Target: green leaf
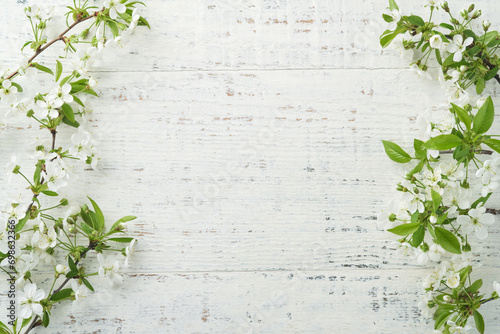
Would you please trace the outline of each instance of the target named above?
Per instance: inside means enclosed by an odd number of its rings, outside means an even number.
[[[432,138],[427,141],[424,145],[427,149],[436,150],[446,150],[451,149],[461,144],[462,143],[462,139],[455,135],[451,134],[448,134],[444,135],[440,135]]]
[[[58,301],[69,298],[71,295],[73,291],[71,288],[66,288],[68,289],[63,289],[56,293],[51,296],[50,300],[54,301]]]
[[[64,103],[61,108],[61,110],[64,115],[71,123],[75,122],[75,118],[73,110],[69,104],[65,103]]]
[[[447,311],[440,309],[438,309],[435,314],[434,317],[435,323],[434,327],[435,329],[439,329],[446,321],[448,318],[453,312],[451,311]],[[442,311],[440,312],[437,311]]]
[[[462,108],[453,103],[451,103],[453,112],[456,114],[459,119],[466,127],[466,128],[470,130],[472,121],[470,116],[469,113]]]
[[[442,23],[438,25],[442,27],[453,31],[454,29],[455,28],[451,25],[446,23]]]
[[[485,325],[483,317],[476,309],[474,312],[474,319],[476,327],[479,332],[479,333],[483,334],[485,330]]]
[[[15,231],[16,233],[21,231],[25,225],[29,218],[29,217],[28,213],[25,217],[18,222],[15,227]]]
[[[395,1],[396,0],[389,0],[389,8],[391,11],[394,10],[399,10],[399,8]]]
[[[473,38],[475,40],[479,39],[478,38],[472,30],[468,29],[464,30],[463,32],[465,36]]]
[[[500,67],[496,66],[494,68],[490,70],[485,74],[484,79],[487,81],[493,79],[498,72]]]
[[[94,292],[94,288],[93,287],[87,279],[83,278],[82,277],[82,282],[84,283],[87,288],[93,292]]]
[[[79,273],[78,271],[72,270],[70,271],[66,274],[67,279],[68,278],[72,278],[78,275]]]
[[[151,29],[150,25],[146,19],[142,17],[140,17],[137,24],[139,25],[137,26],[147,26],[149,30],[150,29]]]
[[[84,205],[81,209],[80,214],[85,223],[87,224],[94,229],[96,229],[96,226],[94,226],[94,223],[90,217],[89,213],[86,212],[87,208],[88,209],[86,205]]]
[[[413,233],[410,243],[413,247],[418,247],[423,242],[425,234],[425,228],[424,226],[420,226],[417,231]]]
[[[442,59],[441,54],[439,50],[440,49],[435,49],[435,51],[436,59],[439,65],[442,65]]]
[[[488,97],[484,104],[479,110],[474,118],[473,127],[473,131],[479,134],[486,133],[492,125],[494,117],[494,106],[491,97]]]
[[[87,235],[91,235],[94,231],[94,229],[93,229],[87,224],[83,222],[81,223],[81,227]]]
[[[482,287],[483,283],[482,279],[477,279],[467,290],[468,292],[473,294],[474,293],[476,292]]]
[[[42,193],[48,196],[58,196],[58,194],[56,192],[48,190],[44,190],[46,191],[42,191]]]
[[[22,87],[18,84],[14,82],[11,82],[11,85],[16,87],[18,91],[19,92],[23,92],[23,91]]]
[[[402,236],[406,236],[415,232],[419,229],[420,225],[420,222],[415,222],[417,223],[412,223],[402,224],[395,227],[387,230],[388,231],[397,235]]]
[[[399,163],[405,163],[411,161],[411,156],[407,153],[398,145],[392,142],[388,141],[382,140],[384,147],[386,153],[389,157],[392,160]]]
[[[486,45],[488,44],[497,37],[498,33],[497,31],[490,31],[479,37],[479,38],[481,42]]]
[[[136,238],[128,237],[121,237],[119,238],[110,238],[106,240],[113,241],[123,243],[129,243],[134,239]]]
[[[107,24],[112,32],[115,38],[116,37],[119,35],[119,30],[115,22],[111,21],[108,21]]]
[[[489,199],[492,194],[493,193],[489,193],[487,196],[483,197],[481,197],[472,204],[471,207],[472,208],[474,209],[480,204],[484,205],[488,199]]]
[[[73,99],[75,103],[79,104],[80,106],[85,107],[85,106],[81,100],[77,97],[73,95]]]
[[[496,139],[486,139],[482,141],[484,142],[484,143],[497,152],[500,153],[500,140]]]
[[[46,311],[48,310],[44,310],[42,320],[43,327],[48,327],[50,321],[48,312]]]
[[[73,127],[78,128],[80,125],[77,121],[71,122],[67,117],[63,117],[62,122],[68,125]]]
[[[425,159],[427,156],[427,151],[424,146],[424,142],[420,140],[416,139],[414,139],[414,143],[415,157],[419,159]]]
[[[380,39],[380,43],[383,48],[387,47],[392,41],[396,36],[407,31],[407,29],[405,28],[399,28],[394,31],[386,30],[383,34]]]
[[[482,93],[485,87],[485,79],[481,77],[476,81],[476,92],[479,96]]]
[[[62,73],[63,67],[60,61],[56,60],[56,68],[55,81],[57,82],[59,79]]]
[[[72,271],[76,271],[78,270],[74,261],[71,256],[68,256],[68,263],[69,267]]]
[[[408,20],[412,25],[417,26],[422,26],[426,23],[424,21],[421,17],[414,15],[410,15],[412,16],[408,16]]]
[[[41,71],[45,72],[49,74],[54,75],[53,71],[50,69],[44,66],[39,64],[40,63],[32,63],[32,66]]]
[[[95,201],[94,201],[89,197],[88,197],[94,209],[96,215],[97,221],[96,219],[97,226],[96,230],[99,232],[103,231],[103,229],[105,225],[105,221],[104,216],[101,210]]]
[[[441,195],[433,189],[431,189],[431,195],[433,203],[434,211],[436,211],[439,207],[441,203],[442,199]]]
[[[115,222],[110,229],[110,231],[114,230],[116,226],[122,223],[134,220],[138,217],[132,216],[124,216]]]
[[[419,173],[423,168],[425,164],[425,160],[422,160],[406,175],[410,177],[417,173]]]
[[[461,254],[461,250],[460,243],[455,235],[449,231],[441,227],[437,226],[435,226],[435,234],[437,241],[438,244],[440,245],[447,251],[454,254]]]
[[[386,14],[383,14],[382,16],[385,22],[386,21],[388,23],[395,21],[393,20],[395,19],[391,16]]]

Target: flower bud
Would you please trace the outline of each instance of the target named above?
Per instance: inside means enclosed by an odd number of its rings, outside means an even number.
[[[474,10],[475,6],[474,4],[471,4],[468,10],[468,12],[472,12]]]
[[[397,218],[395,214],[393,213],[392,212],[390,216],[389,214],[389,218],[388,218],[390,222],[394,222],[396,219]]]
[[[449,7],[448,2],[444,2],[441,6],[442,8],[445,12],[449,12],[450,11]]]
[[[21,168],[19,165],[16,165],[13,170],[12,173],[15,174],[19,174],[19,172]]]
[[[429,217],[429,221],[433,224],[435,224],[437,221],[437,216],[436,218],[435,214],[434,214]]]
[[[465,72],[468,68],[466,65],[462,65],[460,68],[461,73],[462,72]]]
[[[64,206],[68,205],[68,200],[65,198],[64,198],[60,200],[60,205]]]
[[[471,251],[471,247],[469,243],[466,243],[466,244],[462,246],[463,253],[464,252],[469,252]]]
[[[486,21],[483,21],[482,25],[485,32],[488,31],[489,27],[491,26],[491,22],[488,20],[484,20]]]
[[[472,16],[472,19],[476,19],[480,17],[482,14],[481,10],[478,10],[477,12],[476,10]]]
[[[429,250],[429,246],[428,244],[424,242],[420,247],[420,249],[424,252],[428,252]]]
[[[468,18],[469,20],[469,12],[466,10],[464,10],[460,13],[463,18],[467,20]]]
[[[447,295],[446,294],[443,298],[444,301],[450,303],[452,300],[453,299],[449,296]]]

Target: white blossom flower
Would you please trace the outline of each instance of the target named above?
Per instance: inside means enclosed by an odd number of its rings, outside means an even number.
[[[16,103],[16,99],[15,95],[17,94],[18,90],[16,86],[13,86],[10,80],[4,80],[2,83],[0,91],[0,100],[4,103],[8,105],[10,105],[14,103]]]
[[[55,273],[59,275],[64,275],[68,273],[70,269],[70,268],[63,264],[57,264],[55,267]]]
[[[123,279],[121,275],[117,274],[120,268],[119,262],[115,260],[114,262],[111,258],[105,259],[101,253],[96,255],[100,265],[98,272],[100,276],[106,279],[108,285],[112,286],[116,283],[121,283]]]
[[[432,80],[432,77],[429,72],[422,70],[418,65],[414,64],[410,65],[410,67],[411,71],[416,73],[419,79],[420,78],[422,77],[429,80]]]
[[[500,180],[500,156],[496,155],[491,159],[487,160],[483,163],[482,167],[477,170],[476,175],[479,179],[480,177],[483,184],[487,184],[492,181],[496,181]]]
[[[441,36],[438,34],[434,35],[429,39],[430,46],[435,49],[440,49],[442,46],[443,41],[442,40]]]
[[[40,316],[42,315],[43,309],[42,305],[40,303],[41,300],[45,298],[45,292],[41,289],[37,289],[37,285],[33,283],[29,283],[24,286],[24,291],[20,291],[19,294],[20,306],[19,317],[25,319],[30,318],[34,314]]]
[[[450,288],[452,289],[458,287],[460,283],[460,275],[459,273],[455,273],[447,277],[446,281],[446,285]]]
[[[69,153],[73,156],[83,161],[87,160],[87,157],[91,155],[91,147],[90,143],[91,139],[91,134],[85,130],[83,126],[80,126],[77,133],[74,133],[71,138],[73,146],[69,148]]]
[[[441,255],[445,253],[445,251],[439,244],[433,243],[434,244],[430,245],[428,253],[429,258],[434,261],[439,261]]]
[[[424,279],[422,285],[424,289],[427,289],[434,290],[438,288],[441,282],[447,271],[447,268],[446,263],[443,262],[435,267],[435,270]]]
[[[441,6],[444,2],[444,0],[426,0],[428,6],[437,7]]]
[[[61,107],[62,104],[58,105],[60,101],[46,100],[38,100],[37,103],[38,108],[35,109],[35,116],[40,119],[46,118],[47,116],[53,119],[58,117],[60,112],[56,109],[60,107]]]
[[[69,103],[73,101],[73,97],[70,93],[72,89],[72,87],[69,83],[65,83],[62,87],[60,85],[56,85],[50,92],[47,96],[46,100],[52,102],[50,103],[56,107],[60,107],[65,103]]]
[[[443,204],[448,207],[447,214],[452,215],[456,213],[458,209],[467,209],[470,205],[469,194],[468,190],[463,188],[459,185],[454,186],[450,186],[446,187],[442,197]]]
[[[454,53],[453,60],[456,62],[460,62],[462,59],[462,54],[465,50],[467,46],[468,46],[473,43],[473,38],[469,37],[464,41],[462,36],[460,35],[455,35],[453,38],[452,44],[451,42],[447,50],[451,53]]]
[[[459,326],[454,322],[448,319],[447,324],[449,326],[449,330],[448,328],[450,334],[464,334],[469,333],[469,332],[471,328],[469,325],[464,326],[466,327]]]
[[[90,293],[90,290],[84,285],[78,285],[78,284],[75,280],[71,280],[71,287],[75,294],[75,299],[74,303],[79,305],[83,304]]]
[[[487,238],[488,234],[487,225],[490,225],[494,223],[494,216],[484,212],[486,211],[485,207],[480,207],[478,208],[469,210],[468,215],[462,215],[457,218],[457,222],[462,226],[465,233],[469,234],[474,232],[477,238],[481,240]]]
[[[130,242],[129,246],[126,247],[125,252],[126,256],[124,264],[126,268],[127,267],[129,266],[129,261],[134,253],[135,253],[135,249],[137,240],[135,239],[134,239]]]
[[[118,0],[105,0],[104,3],[104,7],[109,9],[109,13],[110,17],[114,20],[117,18],[119,13],[124,13],[126,10],[126,6],[123,4]]]
[[[493,287],[496,293],[500,296],[500,283],[499,283],[496,281],[493,282]]]

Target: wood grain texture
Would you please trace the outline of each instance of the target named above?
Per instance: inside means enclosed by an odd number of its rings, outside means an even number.
[[[386,28],[379,19],[387,1],[215,0],[153,0],[144,14],[152,24],[152,31],[139,30],[128,45],[100,63],[93,74],[98,81],[101,98],[92,101],[95,109],[91,124],[100,141],[101,170],[83,170],[68,195],[82,199],[84,193],[97,201],[111,222],[128,213],[139,217],[128,229],[139,238],[137,255],[126,273],[124,285],[113,291],[115,297],[100,304],[91,300],[89,311],[54,309],[50,328],[35,333],[201,333],[401,333],[430,333],[432,326],[418,311],[421,280],[431,270],[414,265],[412,260],[394,255],[393,238],[376,223],[376,215],[396,193],[393,187],[405,171],[385,157],[380,139],[393,140],[408,148],[419,130],[416,121],[419,115],[431,116],[445,100],[437,82],[424,82],[406,69],[407,63],[396,52],[379,49],[378,34]],[[0,41],[13,47],[0,52],[0,67],[8,67],[19,59],[16,46],[22,43],[26,23],[22,19],[22,4],[9,0],[0,14]],[[484,245],[481,271],[487,291],[500,275],[500,229],[496,223]],[[21,151],[31,136],[40,134],[36,125],[8,125],[1,133],[0,165],[4,165],[13,151]],[[483,306],[489,333],[499,332],[498,304]],[[423,13],[420,2],[401,1],[400,8]],[[486,16],[499,6],[495,1],[482,1],[481,7]],[[489,87],[498,105],[498,87]],[[468,6],[468,2],[459,0],[456,9]],[[69,132],[61,133],[60,142],[68,139]],[[489,16],[494,25],[500,23],[500,18]],[[498,195],[491,202],[500,207]]]

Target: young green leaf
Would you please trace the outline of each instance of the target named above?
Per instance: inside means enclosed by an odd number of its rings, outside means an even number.
[[[58,60],[56,60],[56,68],[55,81],[57,82],[61,76],[63,68],[63,67],[60,61]]]
[[[68,289],[63,289],[52,295],[50,299],[53,301],[58,301],[69,298],[71,295],[73,291],[71,288],[66,288]]]
[[[112,226],[109,231],[113,231],[117,225],[118,226],[121,223],[123,223],[134,220],[138,217],[132,216],[124,216],[115,222]]]
[[[500,153],[500,140],[496,139],[487,139],[483,141],[484,143],[497,152]]]
[[[93,200],[89,197],[88,197],[94,209],[95,213],[97,226],[96,230],[99,232],[103,231],[105,225],[105,221],[104,216],[101,210],[94,200]]]
[[[22,230],[29,218],[29,214],[26,214],[25,217],[18,222],[15,227],[15,232],[20,232]]]
[[[462,139],[455,135],[451,134],[446,134],[444,135],[440,135],[432,138],[427,141],[424,145],[427,149],[436,150],[446,150],[454,148],[462,143]]]
[[[402,224],[395,227],[387,230],[388,231],[397,235],[402,236],[406,236],[415,232],[419,229],[420,225],[420,222],[415,222],[417,223],[412,223]],[[132,239],[134,238],[129,238]]]
[[[485,330],[485,325],[483,317],[476,309],[474,312],[474,319],[476,327],[479,332],[479,333],[483,334]]]
[[[451,253],[457,254],[461,254],[461,250],[460,243],[455,235],[449,231],[441,227],[437,226],[435,226],[435,231],[434,231],[437,242],[440,245],[447,251]]]
[[[478,95],[482,93],[485,87],[485,79],[481,77],[476,81],[476,92]]]
[[[399,10],[399,9],[398,5],[397,5],[395,0],[389,0],[389,8],[391,11],[394,10]]]
[[[74,113],[72,108],[69,104],[65,103],[64,103],[61,108],[61,110],[65,117],[71,122],[75,122],[75,120]]]
[[[48,196],[58,196],[58,194],[56,192],[48,190],[44,190],[46,191],[42,191],[42,193]]]
[[[110,238],[106,240],[113,241],[123,243],[129,243],[135,238],[127,237],[122,237],[118,238]]]
[[[466,127],[466,128],[470,130],[471,126],[471,118],[468,112],[466,111],[462,108],[453,103],[451,103],[452,107],[452,109],[451,109],[456,115],[459,119]]]
[[[82,277],[82,282],[84,283],[87,288],[93,292],[94,292],[94,288],[93,287],[87,279],[83,278]]]
[[[389,157],[392,160],[399,163],[405,163],[411,161],[411,156],[407,153],[398,145],[392,142],[388,141],[382,140],[384,147],[386,153]]]
[[[413,233],[410,243],[413,247],[418,247],[423,242],[425,235],[425,228],[424,226],[420,226],[417,231]]]
[[[486,133],[492,125],[494,117],[494,106],[491,97],[488,97],[484,104],[479,110],[474,118],[473,127],[473,131],[479,134]]]
[[[42,320],[43,327],[48,327],[50,319],[49,320],[49,315],[47,311],[48,310],[44,310]]]
[[[76,266],[76,265],[71,256],[68,256],[68,263],[69,267],[72,271],[76,271],[78,270]]]
[[[426,23],[424,21],[421,17],[414,15],[410,15],[412,16],[408,16],[408,20],[412,25],[417,26],[422,26]]]
[[[433,189],[431,189],[431,196],[432,198],[434,211],[436,211],[439,207],[441,203],[442,199],[441,195],[438,193]]]
[[[53,71],[50,69],[44,66],[39,64],[40,63],[32,63],[32,66],[41,71],[45,72],[49,74],[54,75]]]
[[[477,291],[482,287],[483,283],[482,279],[477,279],[467,290],[468,292],[473,294],[474,293]]]

